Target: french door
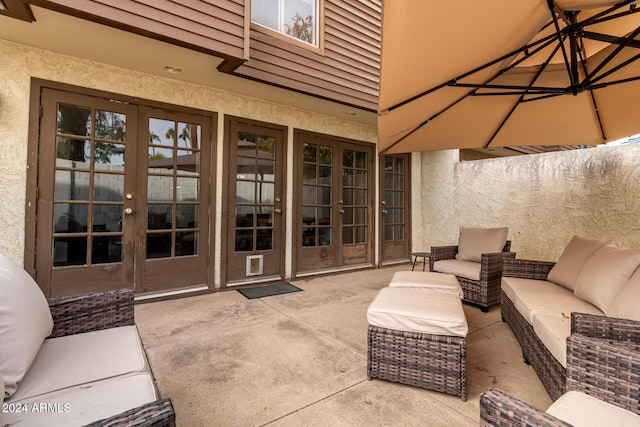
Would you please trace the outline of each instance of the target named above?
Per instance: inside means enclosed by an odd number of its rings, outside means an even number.
[[[226,211],[227,215],[226,272],[225,280],[227,285],[280,280],[285,278],[285,239],[283,214],[285,205],[284,198],[284,173],[286,155],[285,148],[286,133],[285,128],[234,118],[227,121],[228,160],[226,164],[228,177]]]
[[[406,154],[394,155],[381,156],[380,161],[380,232],[380,260],[382,264],[397,261],[405,261],[410,258],[410,213],[409,209],[410,195],[409,165],[410,157]]]
[[[296,270],[297,274],[327,270],[348,266],[371,264],[373,259],[372,244],[374,240],[372,211],[374,196],[374,154],[373,145],[361,144],[316,134],[299,131],[296,134],[296,179],[297,211],[294,228],[296,247]]]
[[[208,200],[210,144],[201,142],[210,140],[212,118],[153,109],[128,103],[43,88],[36,201],[36,280],[49,296],[59,296],[133,286],[138,294],[207,284],[208,233]]]

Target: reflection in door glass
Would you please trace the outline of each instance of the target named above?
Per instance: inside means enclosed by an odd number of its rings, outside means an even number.
[[[194,255],[198,255],[200,225],[198,215],[200,207],[200,155],[201,125],[150,117],[147,139],[148,144],[147,195],[147,258],[169,258]]]
[[[57,108],[55,180],[54,194],[53,261],[54,266],[87,265],[116,262],[121,262],[122,231],[121,218],[123,210],[124,176],[124,156],[126,145],[126,114],[66,104],[58,104]]]
[[[332,191],[332,176],[333,172],[332,161],[332,147],[314,144],[304,143],[303,157],[302,214],[301,232],[302,236],[302,246],[308,247],[313,246],[330,246],[331,242]]]
[[[404,233],[405,227],[405,189],[404,174],[405,168],[404,159],[390,156],[386,156],[384,161],[385,177],[385,186],[384,195],[385,209],[387,212],[384,217],[384,235],[385,241],[400,241],[405,239]]]
[[[367,234],[368,226],[368,188],[367,153],[353,150],[344,150],[343,155],[343,208],[342,243],[346,245],[367,243],[368,238]]]
[[[275,199],[275,177],[276,137],[249,132],[238,132],[236,167],[236,183],[235,188],[236,212],[235,247],[236,252],[260,251],[272,250],[273,238]]]

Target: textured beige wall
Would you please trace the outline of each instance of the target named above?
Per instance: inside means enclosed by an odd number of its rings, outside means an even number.
[[[457,163],[456,150],[421,153],[417,165],[423,178],[419,199],[414,198],[414,227],[421,227],[421,240],[414,239],[414,250],[421,250],[437,244],[456,244],[460,225],[481,227],[508,226],[513,251],[521,258],[555,261],[573,235],[621,241],[628,247],[640,247],[640,146],[627,146],[607,147]]]
[[[293,166],[292,161],[293,127],[372,143],[376,141],[376,127],[367,126],[286,106],[207,87],[188,84],[165,78],[136,72],[54,53],[6,41],[0,39],[0,56],[2,63],[0,78],[0,204],[4,207],[0,211],[0,251],[22,265],[24,248],[24,230],[29,101],[30,84],[33,77],[184,106],[218,112],[218,142],[223,140],[223,119],[226,114],[264,121],[289,127],[287,182],[291,184],[288,190],[288,204],[292,200]],[[222,144],[218,143],[218,164],[216,216],[220,219],[222,207],[221,198]],[[220,221],[216,221],[216,240],[220,242]],[[215,257],[219,263],[220,255],[219,246]],[[287,252],[290,259],[291,253],[290,247]],[[287,209],[288,216],[293,210]],[[289,216],[287,223],[292,224]]]

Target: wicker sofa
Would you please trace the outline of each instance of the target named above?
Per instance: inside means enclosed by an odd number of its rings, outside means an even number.
[[[463,290],[465,302],[480,306],[483,312],[487,312],[490,307],[500,302],[500,286],[504,259],[513,258],[517,255],[510,251],[511,241],[507,240],[508,228],[484,228],[460,227],[459,241],[458,245],[436,246],[431,247],[429,261],[429,271],[455,275]]]
[[[605,241],[601,241],[574,236],[556,263],[517,259],[504,259],[501,293],[502,302],[501,309],[503,320],[509,324],[521,346],[525,361],[531,364],[552,399],[558,399],[566,390],[567,337],[572,333],[612,340],[633,341],[639,332],[637,323],[640,319],[640,305],[636,303],[640,297],[640,249],[625,249]]]
[[[170,399],[158,399],[154,383],[141,342],[134,324],[133,290],[125,289],[46,300],[37,285],[25,271],[6,257],[0,253],[0,374],[0,394],[3,398],[0,425],[44,425],[48,426],[109,425],[175,426],[175,414]]]
[[[571,334],[567,340],[566,393],[554,402],[546,411],[542,411],[499,389],[493,389],[480,396],[480,426],[538,426],[542,427],[580,425],[640,425],[640,322],[625,320],[616,320],[600,316],[578,314],[574,313],[572,317],[572,330],[576,332]]]

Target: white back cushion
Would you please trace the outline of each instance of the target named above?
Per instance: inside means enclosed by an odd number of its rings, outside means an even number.
[[[5,398],[9,397],[15,393],[18,384],[22,379],[32,363],[44,340],[52,331],[53,323],[48,304],[41,290],[24,269],[0,253],[0,375],[3,379]]]
[[[481,261],[481,255],[485,253],[497,253],[502,251],[506,243],[508,231],[508,227],[496,228],[484,228],[460,227],[457,258],[461,260],[479,262]]]
[[[606,314],[618,293],[629,280],[640,264],[640,248],[622,248],[612,245],[605,245],[599,249],[591,256],[579,275],[574,292],[576,296],[598,307]]]
[[[609,316],[640,321],[640,267],[622,288],[613,301],[606,314]]]
[[[600,247],[604,246],[608,242],[598,240],[590,239],[578,236],[574,236],[565,249],[554,266],[549,273],[547,279],[573,291],[575,287],[580,272],[588,260]]]

